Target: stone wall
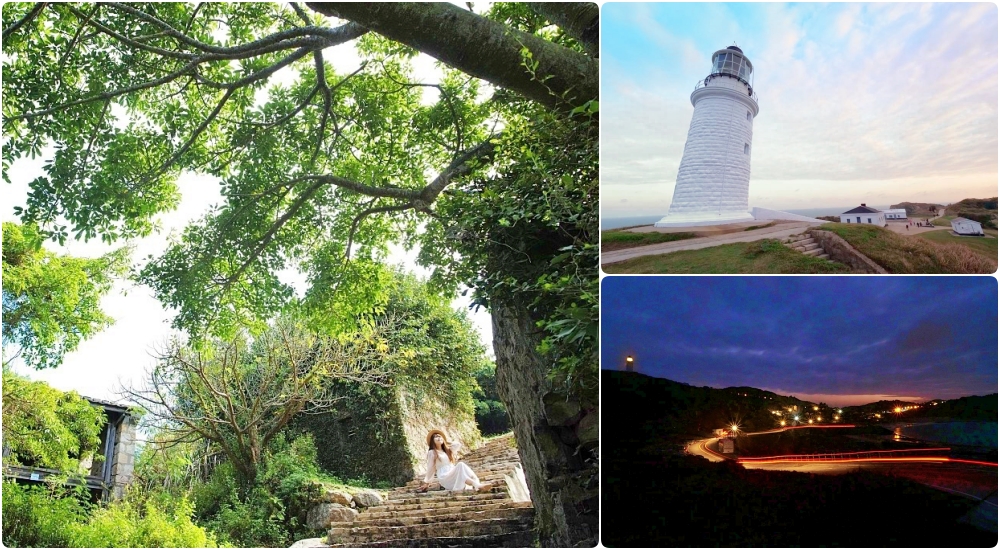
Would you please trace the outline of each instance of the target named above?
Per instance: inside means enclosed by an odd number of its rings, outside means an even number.
[[[457,412],[441,399],[415,391],[398,388],[377,388],[370,391],[363,391],[345,386],[342,390],[344,398],[336,411],[319,415],[300,415],[293,423],[293,429],[311,432],[315,439],[319,464],[324,470],[345,480],[364,478],[373,483],[384,482],[394,486],[401,485],[424,473],[426,461],[426,435],[431,428],[443,429],[451,440],[458,440],[467,450],[477,445],[481,438],[473,416]]]
[[[855,272],[871,274],[887,274],[886,270],[858,251],[845,240],[833,232],[816,228],[811,228],[805,232],[817,241],[832,260],[848,265]]]
[[[413,465],[414,475],[424,475],[426,471],[426,457],[428,449],[426,438],[429,431],[438,428],[446,433],[449,441],[456,445],[460,456],[475,448],[480,444],[482,437],[472,414],[464,414],[453,409],[441,400],[428,396],[419,395],[401,388],[397,392],[397,398],[400,405],[402,428]]]
[[[132,481],[134,468],[135,446],[135,422],[130,414],[124,414],[117,428],[114,444],[111,465],[111,489],[113,498],[120,498],[124,494],[125,486]]]

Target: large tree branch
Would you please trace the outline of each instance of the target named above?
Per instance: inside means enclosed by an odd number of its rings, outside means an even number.
[[[574,107],[598,97],[598,63],[593,58],[535,36],[508,28],[501,24],[447,3],[307,3],[310,8],[325,15],[350,20],[389,38],[414,48],[466,73],[511,90],[551,108],[565,109]],[[522,49],[530,53],[531,58],[525,59]]]
[[[596,3],[588,2],[532,2],[527,5],[535,12],[561,28],[566,34],[580,42],[587,53],[595,58],[599,56],[599,7]]]
[[[34,4],[36,5],[23,17],[2,31],[2,40],[7,40],[9,36],[15,32],[21,27],[31,22],[38,16],[48,3],[44,2]]]

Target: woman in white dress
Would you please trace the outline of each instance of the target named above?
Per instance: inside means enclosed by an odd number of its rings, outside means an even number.
[[[455,463],[451,446],[448,442],[445,433],[439,430],[432,430],[428,435],[427,440],[429,449],[427,453],[427,468],[424,483],[418,488],[417,492],[425,492],[435,477],[443,488],[450,491],[465,490],[471,488],[477,491],[487,491],[492,488],[492,484],[483,484],[469,466],[463,462]]]

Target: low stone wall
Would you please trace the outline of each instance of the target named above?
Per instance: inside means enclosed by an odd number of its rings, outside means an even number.
[[[858,251],[845,240],[833,232],[814,228],[809,228],[806,233],[817,241],[832,260],[848,265],[852,270],[869,274],[888,274],[886,270]]]
[[[426,459],[428,448],[426,441],[427,434],[435,428],[445,432],[450,442],[457,445],[460,457],[480,445],[482,438],[472,414],[464,414],[450,407],[441,400],[428,396],[416,394],[399,388],[397,396],[401,415],[402,429],[412,461],[414,475],[424,475],[426,471]]]
[[[465,453],[478,445],[481,438],[474,416],[457,410],[433,394],[407,390],[400,388],[377,388],[370,391],[362,391],[344,384],[342,390],[343,400],[336,411],[319,415],[301,415],[292,423],[295,429],[312,433],[316,443],[319,464],[324,470],[345,480],[364,477],[370,482],[387,482],[393,485],[402,485],[425,472],[427,447],[426,436],[431,429],[442,429],[448,436],[450,441],[458,441]]]

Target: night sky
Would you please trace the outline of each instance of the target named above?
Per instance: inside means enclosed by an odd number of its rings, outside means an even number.
[[[604,277],[601,290],[601,341],[602,369],[621,369],[626,355],[634,354],[638,372],[699,386],[725,387],[746,385],[841,407],[892,398],[919,400],[997,393],[998,377],[998,283],[993,277],[671,277]]]

